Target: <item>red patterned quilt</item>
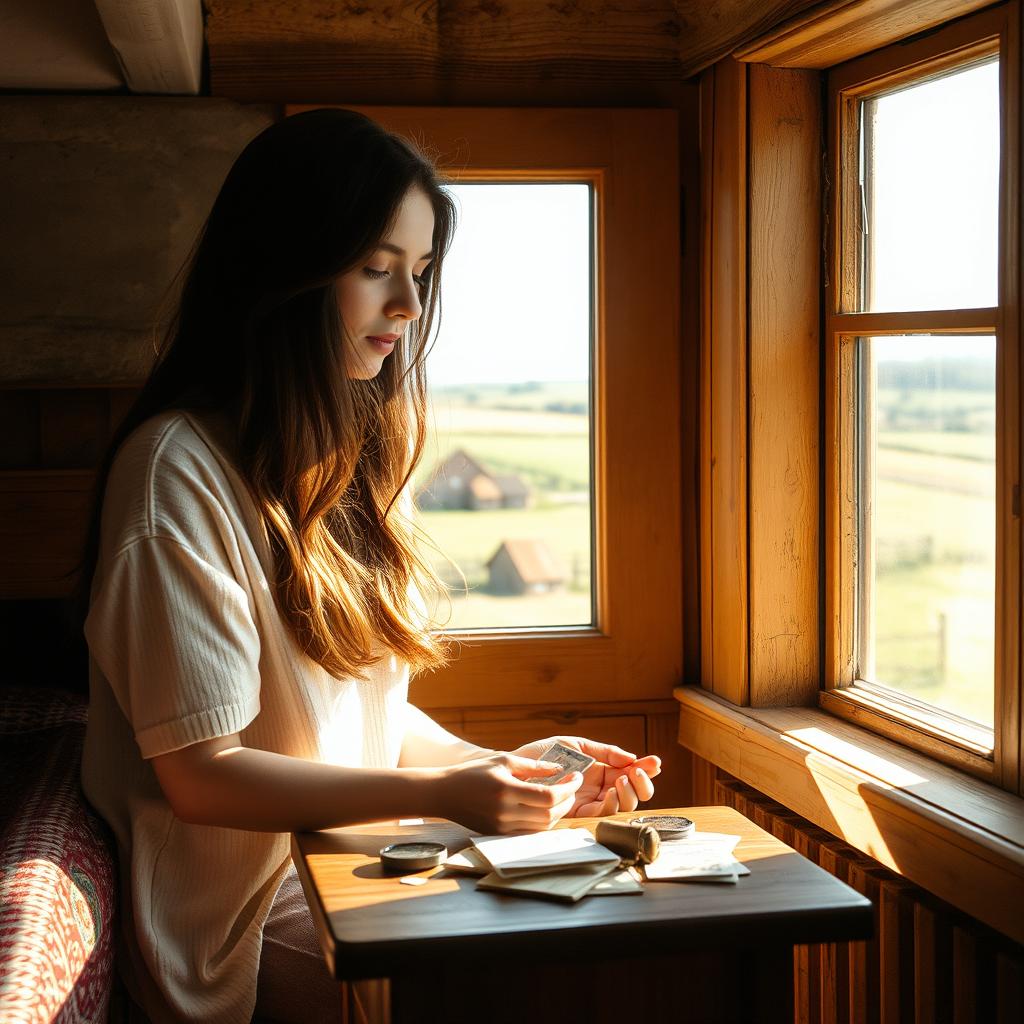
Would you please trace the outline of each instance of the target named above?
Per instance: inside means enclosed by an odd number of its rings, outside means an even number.
[[[106,1022],[113,978],[113,923],[117,875],[108,830],[86,804],[80,788],[80,761],[87,711],[85,699],[65,691],[0,688],[0,1020],[5,1024],[42,1024],[46,1022]]]

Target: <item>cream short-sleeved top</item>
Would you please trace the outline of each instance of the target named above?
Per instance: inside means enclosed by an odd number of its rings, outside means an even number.
[[[239,732],[243,745],[321,762],[360,767],[396,767],[399,758],[408,685],[408,666],[386,651],[364,680],[335,678],[300,650],[276,608],[270,588],[270,555],[249,490],[233,466],[227,423],[217,415],[170,410],[147,420],[126,439],[115,458],[104,495],[100,550],[85,629],[90,655],[90,710],[81,770],[85,796],[113,829],[118,844],[122,928],[117,965],[132,995],[154,1022],[187,1020],[248,1024],[253,1013],[264,922],[290,863],[288,835],[188,824],[176,818],[147,759],[205,739]]]

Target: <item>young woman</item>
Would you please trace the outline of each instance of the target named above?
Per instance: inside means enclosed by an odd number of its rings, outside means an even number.
[[[442,666],[446,653],[429,627],[420,595],[441,584],[417,551],[409,482],[425,442],[425,355],[454,224],[454,206],[429,161],[409,144],[354,111],[316,110],[285,119],[257,136],[237,159],[221,190],[188,265],[177,309],[154,370],[114,439],[101,471],[97,506],[82,576],[90,601],[84,627],[90,651],[90,715],[83,761],[84,793],[116,833],[122,883],[119,970],[132,996],[151,1019],[246,1023],[252,1015],[308,1022],[335,1018],[337,1004],[290,861],[288,833],[405,816],[443,816],[485,833],[546,829],[564,815],[604,815],[650,798],[660,761],[576,737],[560,738],[599,759],[585,774],[548,787],[537,782],[554,769],[539,760],[551,737],[507,753],[482,749],[453,737],[406,701],[409,673]]]

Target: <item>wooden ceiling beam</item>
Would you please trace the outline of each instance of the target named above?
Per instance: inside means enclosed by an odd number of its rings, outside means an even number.
[[[365,0],[343,3],[327,0],[208,0],[207,38],[212,94],[236,99],[305,102],[472,104],[548,102],[624,104],[649,101],[656,93],[690,77],[747,40],[813,5],[809,0],[651,0],[645,3],[515,0],[421,0],[411,3]]]

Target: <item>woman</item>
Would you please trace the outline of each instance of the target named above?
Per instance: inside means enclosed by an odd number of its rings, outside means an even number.
[[[454,224],[454,207],[429,162],[411,146],[355,112],[317,109],[275,123],[245,147],[221,189],[190,261],[178,307],[156,366],[114,439],[100,475],[97,507],[82,580],[89,589],[90,715],[83,761],[83,788],[118,840],[122,886],[119,968],[131,994],[153,1020],[247,1021],[258,1014],[303,1022],[333,1018],[336,1003],[290,863],[288,833],[413,815],[443,816],[485,833],[545,829],[563,816],[613,813],[651,797],[660,761],[575,737],[567,739],[599,762],[556,786],[537,783],[554,768],[538,760],[549,738],[507,753],[481,749],[447,733],[406,700],[409,673],[442,666],[446,654],[429,627],[420,594],[441,583],[417,553],[408,484],[424,444],[424,358]]]

